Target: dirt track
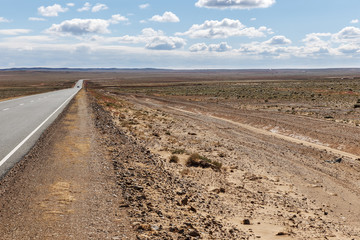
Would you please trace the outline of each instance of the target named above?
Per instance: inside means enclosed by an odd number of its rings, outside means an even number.
[[[288,227],[288,231],[296,233],[293,238],[305,239],[326,237],[330,239],[356,239],[360,234],[360,204],[358,200],[360,195],[360,165],[358,159],[358,144],[360,133],[359,128],[322,120],[282,114],[263,114],[256,111],[241,111],[220,106],[187,101],[181,99],[133,95],[122,97],[133,104],[133,111],[161,111],[177,124],[170,124],[163,120],[150,121],[153,125],[151,132],[161,132],[165,129],[170,132],[175,141],[160,134],[160,138],[146,137],[149,147],[166,159],[170,155],[166,149],[183,148],[190,152],[200,152],[211,158],[221,161],[224,165],[234,169],[226,174],[224,181],[217,181],[208,173],[194,174],[200,183],[208,181],[207,188],[211,190],[220,184],[235,189],[243,184],[247,185],[250,191],[261,192],[260,196],[253,197],[258,201],[265,197],[265,204],[253,204],[251,208],[238,206],[235,192],[229,193],[221,199],[234,213],[240,211],[232,218],[226,214],[219,214],[223,219],[246,231],[236,216],[244,216],[244,210],[253,219],[260,219],[265,222],[258,228],[252,225],[252,231],[266,239],[272,239],[274,232],[282,230],[278,224],[274,224],[274,219]],[[292,224],[285,223],[283,217],[292,212],[302,212],[306,212],[305,216],[297,216],[297,221]],[[148,131],[141,120],[131,129],[139,137]],[[344,150],[350,153],[339,163],[332,163],[340,154],[345,155]],[[255,183],[245,181],[249,174],[254,175]],[[289,203],[279,207],[279,197]],[[219,157],[219,153],[225,153],[226,157]]]

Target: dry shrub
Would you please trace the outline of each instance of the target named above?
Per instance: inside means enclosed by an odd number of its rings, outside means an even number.
[[[194,153],[190,155],[186,163],[186,166],[191,167],[211,168],[214,170],[219,171],[221,170],[222,165],[220,162],[214,161],[211,160],[206,157],[202,156],[197,153]]]
[[[171,164],[172,163],[178,163],[179,161],[179,157],[175,155],[171,155],[169,160]]]

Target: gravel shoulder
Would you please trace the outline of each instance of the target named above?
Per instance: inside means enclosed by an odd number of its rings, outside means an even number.
[[[100,146],[98,141],[99,135],[95,127],[94,118],[86,95],[83,90],[77,96],[62,117],[50,127],[31,151],[0,183],[0,230],[2,239],[126,239],[131,236],[128,232],[126,215],[117,209],[117,202],[121,200],[121,195],[118,191],[111,161],[107,158],[107,154]]]

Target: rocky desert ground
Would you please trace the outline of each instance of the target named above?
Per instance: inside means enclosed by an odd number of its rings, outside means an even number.
[[[258,72],[150,72],[143,73],[116,73],[82,77],[87,79],[86,87],[75,99],[60,119],[47,131],[34,149],[0,183],[1,223],[0,232],[8,239],[360,239],[360,147],[360,110],[357,106],[360,93],[360,72],[314,72],[309,73],[285,71],[280,73]]]

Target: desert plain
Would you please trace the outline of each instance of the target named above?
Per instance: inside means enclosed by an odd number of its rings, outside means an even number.
[[[161,70],[154,69],[122,70],[28,70],[0,72],[0,101],[26,95],[71,87],[79,79],[85,79],[85,86],[63,113],[42,136],[33,148],[0,182],[0,233],[6,239],[360,239],[360,69],[274,70]]]

